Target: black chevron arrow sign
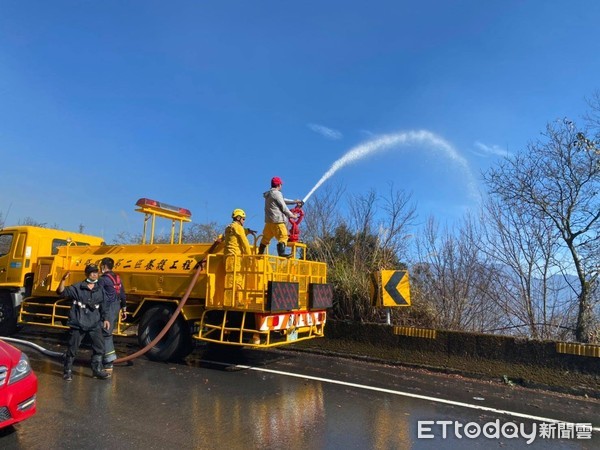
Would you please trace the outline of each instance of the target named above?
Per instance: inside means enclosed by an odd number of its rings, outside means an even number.
[[[387,283],[385,284],[384,288],[387,293],[397,305],[402,306],[409,305],[409,303],[398,290],[398,286],[402,280],[406,273],[406,271],[395,271]]]

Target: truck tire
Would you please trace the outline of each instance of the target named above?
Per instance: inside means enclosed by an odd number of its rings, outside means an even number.
[[[145,354],[148,358],[155,361],[177,361],[186,357],[193,349],[193,345],[189,328],[187,323],[180,315],[163,338]],[[164,305],[158,305],[150,308],[144,313],[140,321],[138,329],[138,342],[141,347],[147,346],[160,333],[171,317],[173,312],[172,308]]]
[[[11,298],[9,293],[4,291],[5,292],[0,292],[0,335],[9,336],[15,333],[17,329],[17,318],[13,307]]]

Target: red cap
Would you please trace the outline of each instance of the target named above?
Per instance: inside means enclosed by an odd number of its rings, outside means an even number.
[[[283,183],[280,177],[273,177],[271,181],[271,186],[274,187],[279,186],[277,185],[282,185]]]

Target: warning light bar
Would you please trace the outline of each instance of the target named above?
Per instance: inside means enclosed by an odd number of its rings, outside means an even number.
[[[172,220],[170,239],[172,245],[175,241],[175,224],[179,221],[178,243],[181,244],[183,236],[183,222],[191,222],[191,212],[187,209],[178,207],[147,198],[141,198],[136,202],[137,212],[141,212],[145,214],[143,234],[141,243],[144,244],[147,242],[147,223],[151,218],[151,224],[149,240],[150,245],[154,243],[155,227],[155,221],[157,217]]]
[[[184,217],[188,218],[192,215],[190,210],[183,208],[178,207],[154,200],[146,198],[141,198],[136,202],[136,206],[140,207],[143,210],[149,210],[155,213],[162,213],[166,215],[166,216],[175,215],[182,218]]]

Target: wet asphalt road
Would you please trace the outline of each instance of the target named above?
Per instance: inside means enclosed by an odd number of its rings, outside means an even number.
[[[418,420],[448,420],[483,424],[491,422],[524,424],[529,432],[537,421],[473,408],[485,407],[548,418],[600,426],[600,401],[550,393],[384,365],[313,355],[301,352],[244,350],[228,354],[205,351],[200,347],[181,364],[156,363],[140,357],[131,367],[117,367],[112,379],[105,381],[91,378],[91,371],[84,360],[76,368],[72,383],[63,382],[61,363],[19,344],[29,356],[39,380],[38,411],[34,417],[10,429],[0,431],[0,448],[7,449],[249,449],[365,449],[510,448],[600,448],[599,432],[594,432],[591,439],[536,439],[528,446],[525,438],[458,437],[449,431],[444,439],[439,427],[433,426],[431,439],[418,438]],[[51,350],[63,349],[62,334],[53,333],[49,339],[44,333],[33,332],[19,335]],[[117,350],[123,354],[132,352],[137,348],[132,340],[120,339]],[[81,357],[89,358],[89,350],[82,350]],[[443,403],[417,396],[440,398]],[[474,405],[469,407],[451,401]]]

